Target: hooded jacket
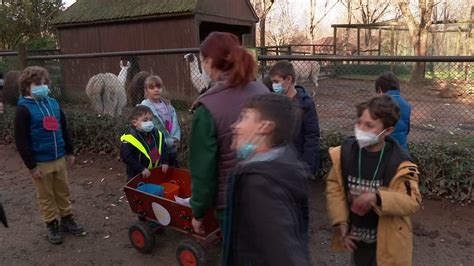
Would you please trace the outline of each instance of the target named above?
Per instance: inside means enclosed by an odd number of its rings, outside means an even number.
[[[421,202],[421,195],[418,186],[418,167],[407,159],[407,155],[395,141],[390,137],[385,140],[393,143],[393,148],[389,156],[384,186],[379,188],[377,192],[380,199],[380,205],[374,204],[373,208],[379,217],[377,228],[377,248],[376,253],[377,265],[411,265],[413,243],[410,216],[419,210]],[[342,224],[350,225],[346,183],[345,177],[348,156],[352,156],[357,143],[352,136],[346,140],[342,146],[329,148],[329,152],[333,165],[328,176],[326,190],[327,206],[332,227]],[[344,251],[341,236],[337,232],[333,237],[331,248],[336,251]]]
[[[224,228],[224,241],[223,265],[311,265],[308,247],[308,179],[310,174],[304,164],[298,160],[296,153],[289,147],[280,147],[263,154],[254,155],[251,159],[239,163],[229,181],[227,192],[227,199],[228,205]]]

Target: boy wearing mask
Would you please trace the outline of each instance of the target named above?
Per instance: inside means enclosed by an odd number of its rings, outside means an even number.
[[[311,265],[308,247],[308,184],[307,179],[310,174],[307,169],[290,146],[296,121],[295,116],[296,111],[294,106],[287,97],[274,94],[253,96],[244,106],[239,119],[233,126],[233,142],[232,146],[236,151],[239,161],[232,175],[228,180],[227,193],[227,205],[223,236],[224,242],[223,265]]]
[[[66,159],[70,166],[74,165],[73,144],[68,133],[65,115],[56,100],[48,96],[50,79],[46,69],[36,66],[31,66],[22,71],[19,77],[19,82],[21,94],[16,107],[15,124],[15,143],[22,159],[29,170],[36,189],[38,202],[42,217],[48,229],[48,239],[53,244],[61,244],[63,240],[62,233],[67,232],[77,235],[86,235],[84,229],[76,223],[73,217],[70,196],[70,192],[67,175]]]
[[[389,95],[382,95],[373,98],[366,102],[357,105],[357,121],[355,125],[355,137],[348,137],[340,147],[330,148],[329,152],[333,165],[328,176],[326,189],[327,205],[331,224],[336,230],[331,247],[336,250],[345,250],[353,252],[353,261],[355,265],[412,265],[412,235],[410,217],[420,208],[421,198],[418,186],[418,168],[395,140],[389,136],[394,131],[394,127],[399,118],[399,107]]]
[[[164,173],[168,171],[168,160],[167,149],[163,133],[157,129],[156,129],[152,120],[153,116],[151,109],[143,105],[137,105],[132,111],[130,118],[130,125],[120,139],[122,143],[120,153],[122,161],[126,164],[127,180],[128,181],[137,175],[141,173],[144,178],[147,178],[151,175],[150,170],[161,166]]]
[[[300,123],[296,126],[297,128],[292,142],[298,153],[300,158],[306,163],[313,175],[315,175],[319,169],[319,163],[320,159],[319,152],[319,142],[320,136],[319,123],[315,104],[313,100],[306,92],[305,88],[295,84],[295,71],[293,66],[288,60],[282,60],[272,66],[269,73],[272,83],[273,90],[275,93],[287,96],[297,106],[300,111],[298,117],[296,118]]]

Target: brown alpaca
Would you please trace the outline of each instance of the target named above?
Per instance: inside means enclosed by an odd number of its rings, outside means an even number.
[[[144,84],[147,77],[151,75],[149,72],[145,71],[140,71],[142,72],[137,73],[130,82],[127,87],[127,101],[129,104],[129,106],[136,106],[136,105],[141,103],[144,98]]]

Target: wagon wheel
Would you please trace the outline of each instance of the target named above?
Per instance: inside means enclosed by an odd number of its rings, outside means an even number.
[[[204,250],[201,245],[191,239],[187,239],[180,242],[177,247],[176,254],[177,259],[180,266],[202,266],[206,265],[206,255]]]
[[[131,243],[139,252],[144,253],[150,253],[154,246],[155,240],[154,232],[149,228],[149,226],[144,223],[140,222],[138,222],[129,227],[129,238]]]

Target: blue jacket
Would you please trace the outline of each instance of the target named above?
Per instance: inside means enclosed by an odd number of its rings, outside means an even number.
[[[57,101],[51,97],[47,97],[39,102],[31,98],[26,98],[22,96],[18,99],[17,108],[22,107],[26,107],[29,112],[29,143],[32,157],[35,162],[43,162],[55,160],[65,156],[65,143],[62,130],[62,116],[60,107]],[[43,118],[49,115],[53,115],[58,122],[59,128],[54,131],[48,131],[43,128]]]
[[[296,105],[302,112],[300,119],[301,119],[299,128],[296,133],[293,143],[302,160],[308,165],[311,173],[315,174],[319,169],[320,154],[319,156],[320,135],[319,122],[315,104],[312,98],[308,95],[303,86],[296,86],[297,93],[294,99]]]
[[[395,130],[391,135],[400,145],[405,151],[408,151],[407,138],[410,130],[410,126],[411,106],[400,94],[400,90],[390,90],[385,93],[389,95],[399,104],[400,110],[400,118],[395,126]]]

